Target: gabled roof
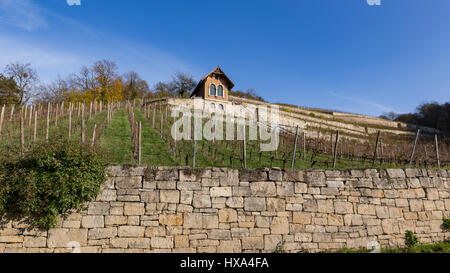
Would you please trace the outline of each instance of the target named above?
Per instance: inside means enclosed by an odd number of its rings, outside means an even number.
[[[200,81],[194,90],[191,95],[191,97],[195,95],[199,91],[201,87],[209,76],[215,74],[222,75],[225,79],[227,82],[228,86],[228,90],[231,90],[234,86],[234,84],[227,76],[218,65],[216,68],[209,73],[203,78]]]

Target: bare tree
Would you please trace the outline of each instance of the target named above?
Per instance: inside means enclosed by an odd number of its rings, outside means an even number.
[[[154,89],[157,97],[168,97],[166,96],[172,97],[177,96],[176,86],[175,86],[173,82],[166,83],[164,82],[159,82],[155,85]]]
[[[94,70],[89,68],[85,66],[83,66],[78,74],[73,75],[73,84],[76,85],[77,89],[81,90],[82,91],[90,90],[94,89],[95,85],[95,74]]]
[[[132,70],[129,72],[124,74],[123,77],[125,84],[126,82],[126,86],[124,89],[124,98],[127,99],[131,100],[137,98],[143,98],[150,92],[148,84],[145,80],[141,79],[138,73]]]
[[[186,73],[178,72],[177,72],[172,82],[175,87],[176,92],[177,92],[180,97],[184,97],[189,96],[189,95],[192,90],[192,89],[196,87],[196,84],[192,76]]]
[[[69,80],[65,80],[60,77],[58,77],[55,81],[49,84],[40,86],[38,87],[39,93],[39,100],[43,102],[50,102],[59,103],[65,100],[65,96],[69,91],[73,90],[69,82]]]
[[[5,70],[5,74],[13,78],[17,85],[19,91],[18,98],[18,104],[23,104],[27,103],[32,96],[32,91],[35,86],[39,81],[37,73],[34,69],[31,68],[31,64],[29,63],[24,64],[20,63],[11,63],[6,66]]]

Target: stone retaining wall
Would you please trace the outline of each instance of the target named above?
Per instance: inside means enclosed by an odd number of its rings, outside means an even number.
[[[49,230],[30,229],[25,221],[2,219],[0,231],[0,253],[17,252],[71,252],[70,246],[80,245],[80,252],[272,252],[278,247],[287,252],[315,252],[339,249],[343,247],[354,248],[366,247],[369,242],[376,241],[385,246],[404,246],[405,230],[412,230],[424,243],[442,241],[450,237],[442,228],[443,218],[450,218],[450,171],[410,169],[331,171],[301,171],[269,169],[251,171],[214,168],[195,170],[178,167],[173,168],[159,167],[129,167],[116,166],[110,168],[110,176],[97,200],[87,204],[87,209],[80,213],[74,212],[61,218],[57,227]]]

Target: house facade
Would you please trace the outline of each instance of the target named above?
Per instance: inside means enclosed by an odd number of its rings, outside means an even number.
[[[190,98],[201,98],[205,100],[207,105],[212,109],[224,110],[224,105],[228,103],[229,92],[234,86],[234,84],[221,69],[220,67],[217,67],[203,78],[200,81],[192,93]]]

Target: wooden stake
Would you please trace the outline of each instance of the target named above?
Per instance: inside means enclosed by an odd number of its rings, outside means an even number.
[[[333,132],[331,132],[330,135],[330,154],[332,158],[334,157],[333,148]]]
[[[69,115],[68,130],[68,138],[70,141],[71,137],[71,131],[72,115],[73,105],[74,104],[70,103],[69,108]]]
[[[29,125],[27,125],[31,128],[32,123],[32,119],[34,108],[32,105],[30,108],[29,123]]]
[[[163,129],[163,115],[161,110],[160,115],[161,120],[160,127],[160,135],[162,139],[162,135],[163,131],[162,133]]]
[[[336,164],[337,153],[337,149],[339,141],[339,131],[336,131],[336,138],[334,146],[333,159],[333,168],[335,168]]]
[[[296,154],[297,145],[298,139],[299,130],[299,126],[296,127],[296,132],[294,144],[293,151],[291,167],[291,169],[294,169]]]
[[[155,128],[155,119],[156,109],[154,106],[153,111],[153,118],[152,116],[153,120],[152,123],[152,127]]]
[[[81,143],[84,144],[85,142],[85,118],[84,120],[85,114],[85,105],[84,102],[81,106]]]
[[[57,104],[56,104],[55,119],[55,127],[57,127],[58,121],[58,109],[59,105]]]
[[[303,145],[303,153],[304,161],[305,161],[307,160],[306,155],[307,151],[306,153],[306,143],[305,136],[305,132],[302,133]]]
[[[409,162],[409,166],[413,165],[412,164],[412,163],[414,156],[415,150],[419,136],[420,132],[420,129],[418,129],[416,135],[412,150],[411,157]]]
[[[441,168],[440,165],[439,151],[438,142],[438,137],[436,133],[435,136],[435,142],[436,156],[437,164],[438,168]]]
[[[193,128],[194,132],[193,137],[193,168],[195,168],[196,164],[196,154],[197,146],[196,133],[195,133],[197,128],[196,127],[195,117],[196,113],[194,111],[194,124]]]
[[[22,107],[20,119],[20,141],[22,154],[23,156],[24,150],[25,139],[24,136],[24,107]]]
[[[48,141],[49,137],[49,126],[50,110],[50,103],[48,103],[47,115],[46,124],[46,141]]]
[[[247,168],[246,163],[246,149],[247,145],[246,140],[246,126],[245,121],[244,119],[243,132],[243,152],[242,150],[243,154],[243,168],[245,169]]]
[[[141,143],[142,131],[142,123],[143,122],[139,121],[138,134],[138,146],[139,144],[138,151],[138,164],[141,165],[142,155],[142,147]]]
[[[378,131],[376,139],[375,147],[374,151],[373,162],[372,164],[374,167],[376,159],[377,155],[378,144],[380,135],[380,133],[382,132]]]
[[[96,130],[97,126],[98,125],[94,124],[93,133],[92,135],[91,146],[93,148],[95,144]]]
[[[4,114],[6,105],[3,105],[0,116],[0,137],[2,133],[3,124],[4,116]]]
[[[36,141],[37,133],[37,123],[38,111],[36,108],[34,116],[34,127],[33,136],[33,140]]]
[[[15,106],[13,103],[11,110],[10,116],[10,120],[11,122],[13,117]]]

